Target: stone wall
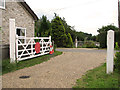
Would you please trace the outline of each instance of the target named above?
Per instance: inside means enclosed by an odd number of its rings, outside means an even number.
[[[34,35],[34,20],[33,18],[28,12],[21,4],[22,3],[16,2],[6,2],[6,6],[5,9],[2,9],[2,31],[3,29],[2,36],[2,44],[9,44],[9,20],[10,18],[15,19],[16,23],[16,27],[19,27],[26,28],[26,36],[29,37],[33,37]]]

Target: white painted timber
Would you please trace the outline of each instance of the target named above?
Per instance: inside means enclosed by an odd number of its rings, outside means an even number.
[[[15,55],[15,43],[16,33],[15,20],[16,19],[9,19],[9,38],[10,42],[9,40],[10,46],[10,61],[11,63],[15,63],[15,58],[16,60]]]
[[[113,70],[114,56],[114,31],[113,30],[109,30],[107,34],[107,71],[106,69],[107,73],[108,74],[113,72]]]
[[[78,45],[77,41],[77,37],[75,40],[75,46],[77,49],[77,43]]]
[[[19,61],[32,58],[47,54],[49,54],[50,50],[50,45],[52,45],[51,38],[51,36],[47,37],[28,37],[16,36],[16,51],[17,55],[16,53],[17,61]],[[38,53],[36,53],[35,48],[36,41],[37,42],[41,43],[40,44],[40,52]],[[21,40],[23,40],[24,38],[27,42],[26,43],[22,43]]]

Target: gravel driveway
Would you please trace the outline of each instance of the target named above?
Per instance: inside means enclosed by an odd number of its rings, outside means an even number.
[[[6,74],[2,76],[3,80],[2,83],[3,83],[2,87],[5,88],[70,88],[75,85],[76,81],[76,79],[80,78],[81,76],[85,74],[85,72],[98,66],[105,62],[106,55],[106,51],[105,50],[100,52],[99,50],[93,49],[83,49],[79,48],[77,49],[73,48],[75,49],[68,48],[70,49],[66,49],[62,48],[64,49],[58,49],[56,50],[63,51],[64,51],[63,54],[50,59],[49,61],[43,63],[27,68],[22,69],[17,71]],[[23,75],[31,76],[29,77],[31,78],[23,79],[18,78]]]

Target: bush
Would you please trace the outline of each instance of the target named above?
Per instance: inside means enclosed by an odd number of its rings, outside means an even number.
[[[116,69],[119,73],[120,71],[120,52],[116,52],[114,62],[115,66],[114,64],[115,68],[115,71]]]
[[[73,47],[73,41],[69,32],[67,35],[68,39],[67,44],[68,49],[69,48]]]
[[[107,48],[107,32],[103,32],[105,33],[101,33],[98,35],[98,39],[100,43],[100,47],[103,48]]]
[[[54,45],[53,49],[54,47],[54,53],[56,51],[57,45],[55,43]]]
[[[94,42],[95,41],[88,41],[90,42],[85,42],[83,46],[85,48],[96,48],[96,46]]]
[[[115,49],[118,50],[119,50],[119,46],[117,41],[115,44]]]
[[[100,43],[100,48],[107,48],[107,32],[103,32],[98,35],[98,39]],[[120,31],[116,31],[115,34],[115,41],[114,42],[118,42],[118,46],[120,46]],[[113,44],[115,45],[117,43]]]

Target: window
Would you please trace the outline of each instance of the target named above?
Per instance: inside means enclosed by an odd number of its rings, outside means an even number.
[[[5,0],[0,0],[0,8],[6,9],[5,8]]]
[[[16,35],[17,35],[24,38],[25,39],[21,39],[22,44],[23,43],[26,43],[26,38],[25,40],[26,36],[26,28],[16,27]]]

